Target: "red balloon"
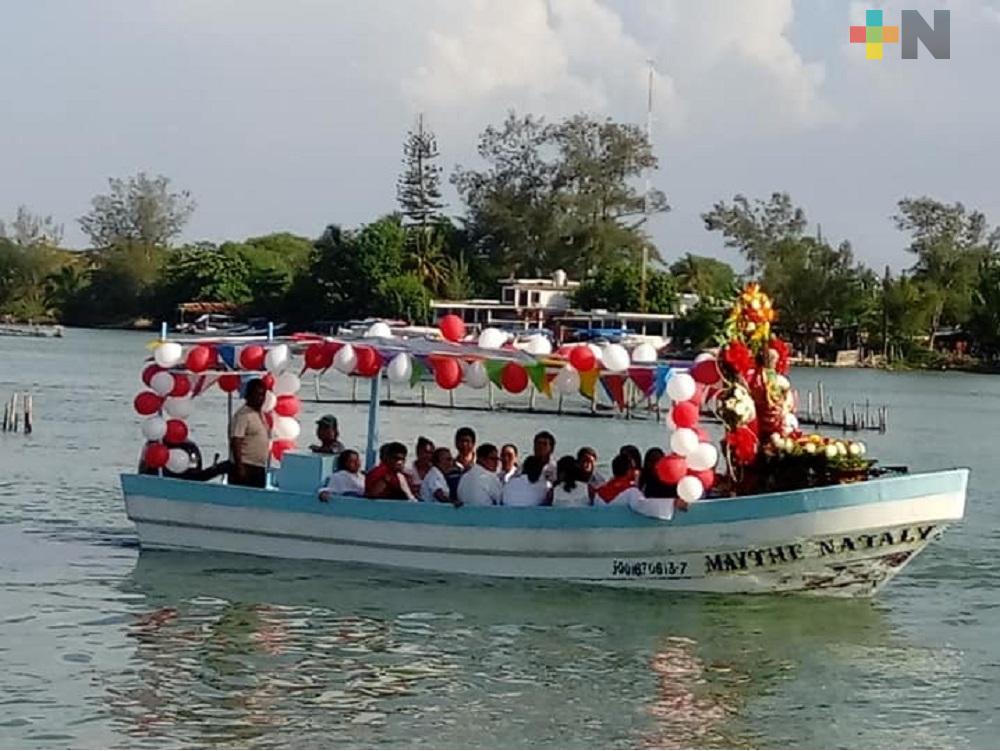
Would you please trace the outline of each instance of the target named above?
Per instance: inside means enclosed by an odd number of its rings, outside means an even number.
[[[159,372],[165,370],[153,362],[142,370],[142,381],[146,386],[150,386],[151,378]]]
[[[188,435],[188,429],[184,421],[177,419],[170,419],[166,423],[167,427],[164,439],[166,443],[175,444],[181,443],[187,439]]]
[[[270,373],[266,373],[261,379],[264,385],[267,390],[273,390],[275,383],[275,376]]]
[[[200,373],[215,365],[216,353],[214,349],[205,345],[197,345],[188,352],[185,362],[187,369],[195,373]]]
[[[365,377],[372,377],[378,374],[382,364],[380,355],[373,348],[364,346],[358,346],[354,348],[357,359],[355,370],[355,374]]]
[[[721,379],[721,374],[716,360],[713,358],[706,359],[694,364],[690,371],[690,375],[699,383],[709,386],[713,385]]]
[[[147,444],[144,454],[144,462],[149,468],[158,469],[164,467],[169,459],[169,449],[161,442]]]
[[[596,364],[596,358],[592,350],[587,345],[580,345],[575,347],[570,351],[569,360],[571,365],[579,372],[587,372],[593,369]]]
[[[713,487],[716,481],[716,474],[714,470],[709,469],[698,471],[692,470],[688,472],[689,475],[698,478],[706,491]]]
[[[332,364],[334,353],[324,343],[314,342],[307,347],[305,351],[304,358],[306,367],[315,370],[323,370],[330,367]]]
[[[527,372],[524,367],[517,363],[513,362],[509,362],[504,367],[501,373],[501,383],[504,389],[511,393],[519,393],[523,391],[527,388],[529,381],[529,377]]]
[[[142,391],[134,398],[134,407],[137,413],[146,416],[155,414],[160,410],[163,401],[162,397],[151,391]]]
[[[433,363],[434,377],[437,384],[442,388],[448,390],[456,388],[461,382],[462,376],[462,369],[457,359],[446,357],[436,359]]]
[[[466,331],[464,322],[460,317],[454,314],[449,314],[439,319],[439,329],[443,337],[447,340],[453,342],[459,342],[465,335]]]
[[[279,415],[289,417],[295,417],[300,411],[301,407],[301,403],[297,396],[288,394],[286,395],[278,396],[274,411]]]
[[[696,404],[691,401],[677,402],[672,409],[671,416],[675,425],[679,428],[692,428],[698,423],[699,417],[699,410]]]
[[[296,445],[296,441],[289,439],[280,439],[272,442],[271,447],[271,455],[276,461],[280,461],[286,451],[295,449]]]
[[[676,454],[669,454],[660,459],[655,468],[658,479],[665,484],[674,485],[680,481],[688,472],[687,462],[685,458]]]
[[[265,353],[263,346],[252,344],[244,347],[241,351],[239,357],[239,362],[241,367],[246,370],[262,370],[264,367]]]
[[[187,395],[191,390],[191,386],[190,379],[185,375],[181,373],[173,373],[174,385],[169,395],[175,397],[182,397]]]
[[[239,389],[241,384],[241,378],[239,374],[232,373],[228,373],[220,376],[218,383],[221,390],[228,393],[231,393]]]

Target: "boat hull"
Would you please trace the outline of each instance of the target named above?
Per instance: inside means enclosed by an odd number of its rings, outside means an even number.
[[[342,498],[323,504],[310,494],[257,490],[134,475],[122,476],[128,518],[136,524],[141,547],[153,549],[210,550],[276,557],[362,563],[451,574],[566,580],[607,586],[724,593],[764,593],[787,592],[839,596],[871,596],[964,513],[968,470],[952,470],[827,488],[700,503],[668,522],[641,516],[625,508],[475,508]]]

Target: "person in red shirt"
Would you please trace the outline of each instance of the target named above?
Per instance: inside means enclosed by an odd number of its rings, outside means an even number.
[[[619,454],[612,462],[613,478],[596,490],[597,497],[607,504],[611,503],[622,493],[634,487],[638,470],[634,465],[632,458],[624,454]]]
[[[403,472],[405,465],[407,450],[404,444],[397,442],[391,442],[384,445],[380,450],[380,463],[365,475],[365,497],[373,499],[408,500],[416,500],[409,488],[409,484]]]

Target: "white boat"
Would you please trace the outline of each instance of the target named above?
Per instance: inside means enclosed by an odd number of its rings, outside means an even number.
[[[131,474],[121,476],[127,513],[136,526],[141,546],[147,549],[208,550],[275,557],[361,563],[450,574],[529,579],[556,579],[589,584],[649,589],[728,593],[797,593],[846,597],[873,595],[945,529],[963,518],[968,470],[962,469],[882,478],[859,483],[740,498],[701,501],[667,521],[642,515],[626,507],[590,508],[545,508],[468,507],[339,497],[321,503],[314,494],[325,471],[324,457],[289,453],[277,475],[277,489],[253,489]]]

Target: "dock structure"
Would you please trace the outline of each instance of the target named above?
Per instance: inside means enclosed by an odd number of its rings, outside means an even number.
[[[4,404],[2,424],[0,422],[0,429],[4,433],[13,433],[22,432],[27,435],[32,433],[34,421],[33,408],[33,397],[29,392],[20,393],[15,391]]]
[[[540,398],[536,388],[531,384],[522,395],[498,397],[492,383],[468,400],[459,400],[454,390],[448,390],[446,399],[429,399],[425,383],[404,390],[403,396],[388,381],[380,399],[380,406],[399,408],[426,408],[478,412],[503,412],[574,417],[613,418],[635,420],[665,420],[670,411],[669,400],[665,397],[646,396],[637,389],[627,388],[625,404],[621,408],[603,397],[596,388],[592,397],[571,398],[561,394],[551,398]],[[888,421],[888,406],[872,405],[870,399],[837,408],[828,397],[823,382],[818,382],[817,391],[806,391],[804,403],[800,392],[798,416],[802,428],[833,428],[848,432],[871,431],[886,433]],[[370,398],[358,393],[357,378],[350,377],[350,387],[335,389],[316,375],[312,398],[303,396],[303,401],[321,404],[367,404]],[[721,423],[712,410],[703,408],[702,420],[711,423]]]

